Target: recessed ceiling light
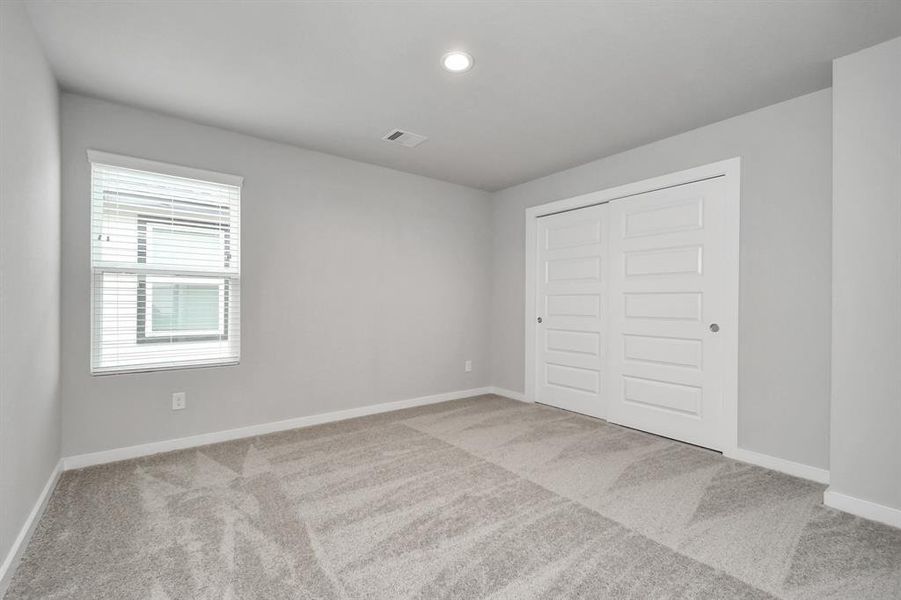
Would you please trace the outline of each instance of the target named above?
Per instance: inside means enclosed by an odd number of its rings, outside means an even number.
[[[465,52],[459,51],[452,51],[454,52],[449,52],[442,57],[442,66],[448,71],[454,73],[460,73],[465,72],[471,69],[473,65],[473,59],[471,55]]]

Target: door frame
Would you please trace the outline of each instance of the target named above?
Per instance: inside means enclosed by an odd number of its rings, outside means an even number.
[[[627,200],[631,196],[723,176],[725,184],[725,240],[730,241],[722,250],[725,263],[725,279],[722,283],[726,301],[725,313],[718,320],[726,325],[721,331],[725,362],[723,404],[720,439],[723,455],[731,455],[738,447],[738,335],[739,313],[740,157],[725,160],[607,189],[530,207],[525,212],[525,401],[535,402],[538,374],[536,369],[538,329],[535,319],[537,309],[538,251],[537,218],[617,200]],[[607,405],[599,413],[607,416]]]

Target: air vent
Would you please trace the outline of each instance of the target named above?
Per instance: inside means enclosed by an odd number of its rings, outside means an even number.
[[[427,140],[428,137],[398,129],[393,129],[386,134],[382,139],[385,141],[402,145],[411,148],[415,147]]]

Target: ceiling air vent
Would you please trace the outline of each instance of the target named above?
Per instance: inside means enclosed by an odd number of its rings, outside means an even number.
[[[427,140],[428,137],[398,129],[393,129],[386,134],[382,139],[385,141],[402,145],[411,148],[415,147]]]

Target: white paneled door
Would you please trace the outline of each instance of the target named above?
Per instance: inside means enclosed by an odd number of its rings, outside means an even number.
[[[537,401],[564,409],[600,417],[604,417],[604,374],[608,291],[606,281],[607,231],[607,204],[542,217],[538,221],[537,305],[539,314],[536,318]]]
[[[722,449],[724,365],[721,328],[728,325],[725,283],[726,256],[723,235],[725,228],[724,178],[720,177],[615,200],[609,204],[609,311],[609,358],[607,362],[608,394],[607,417],[610,421],[714,449]]]

